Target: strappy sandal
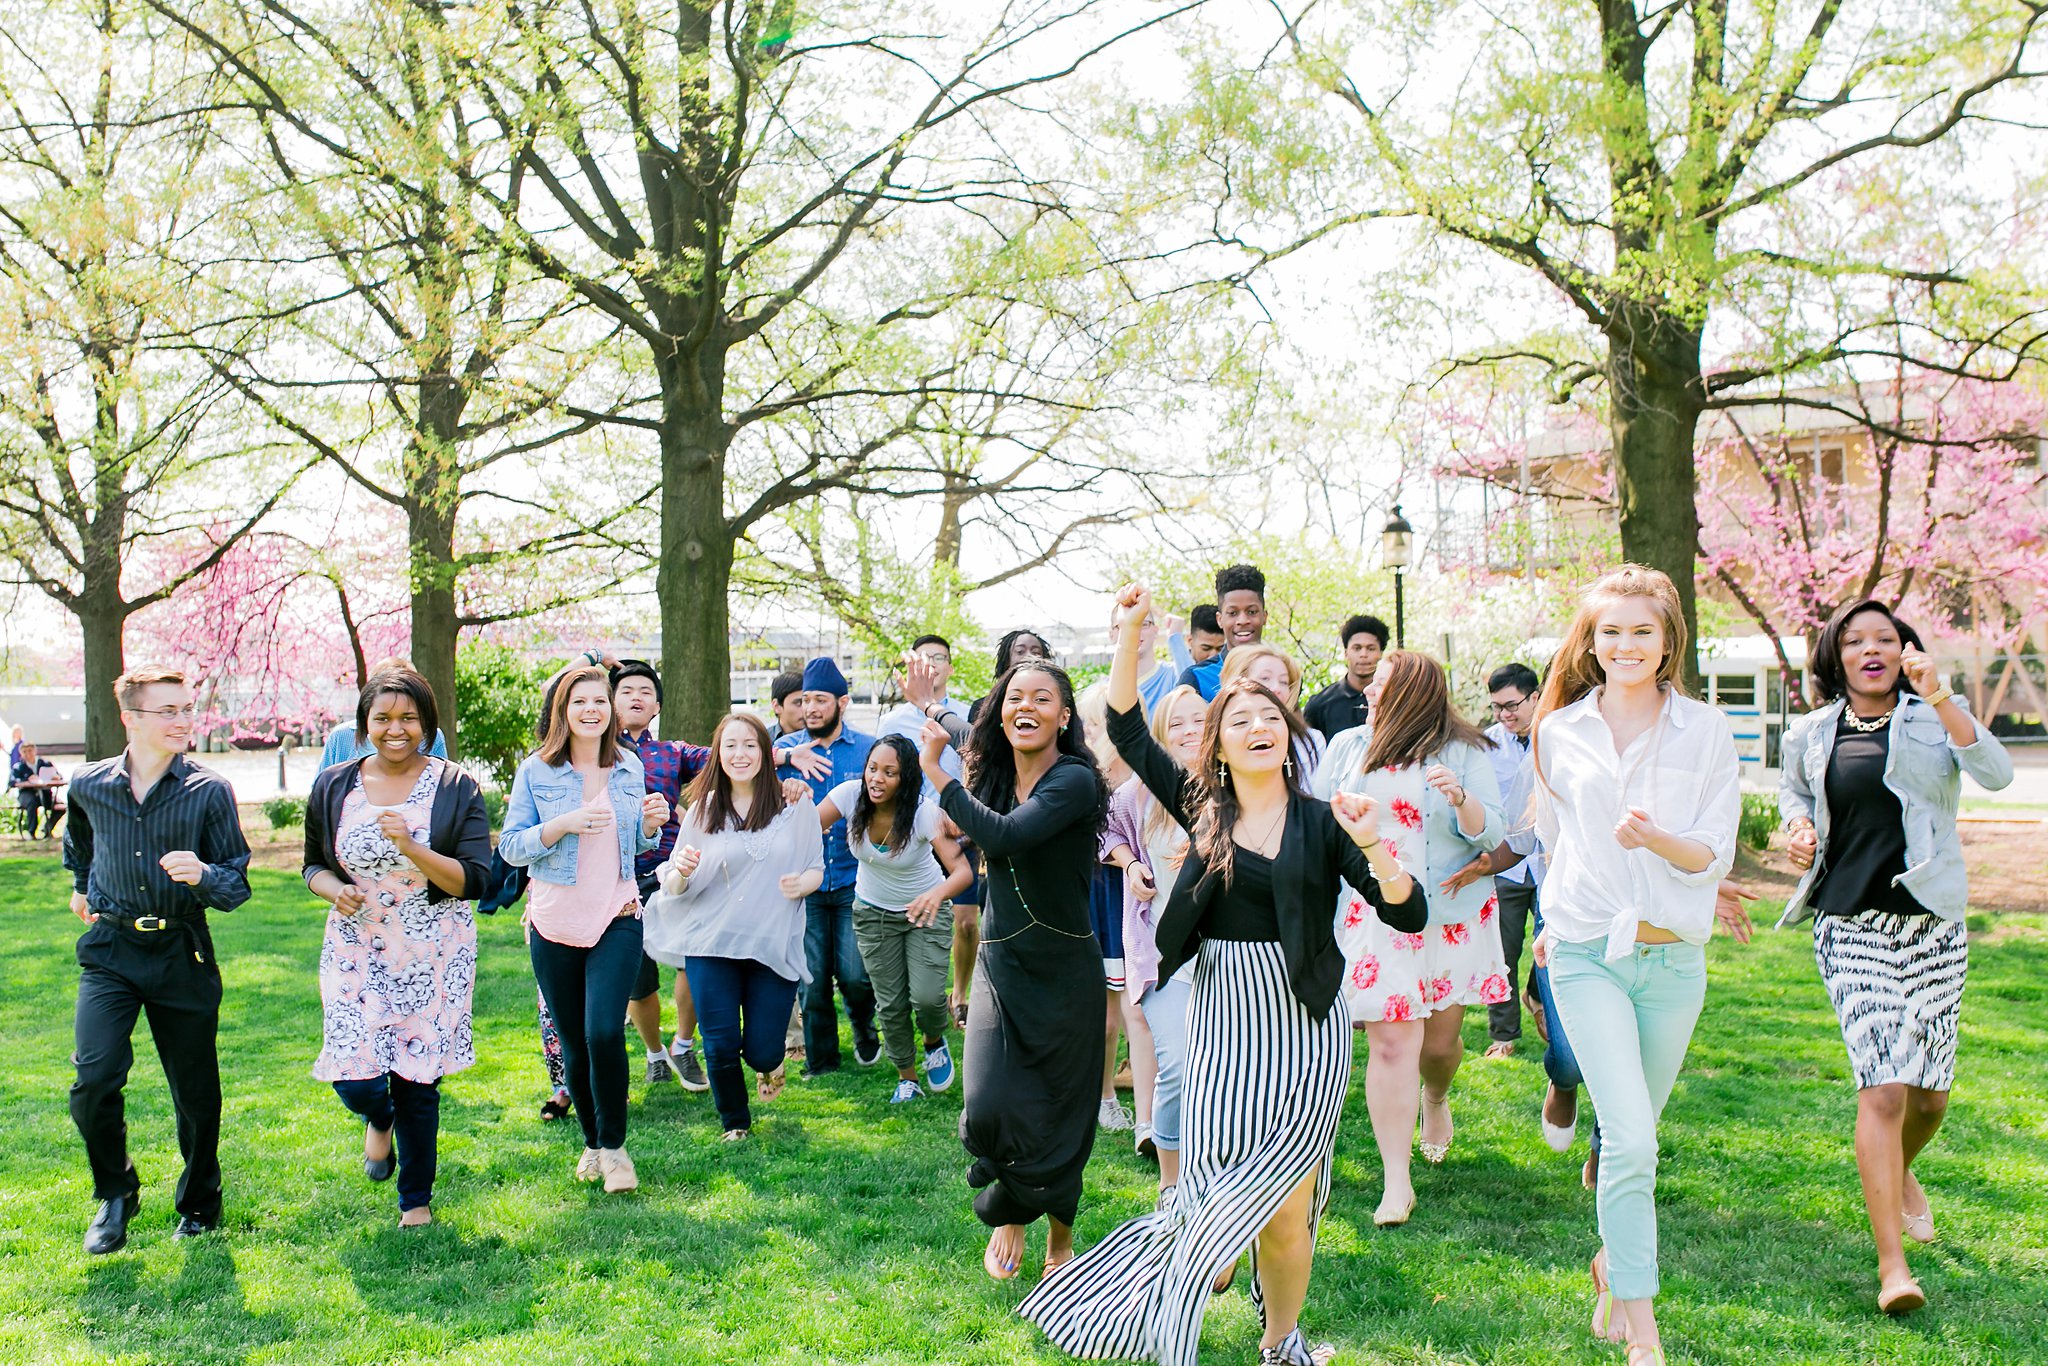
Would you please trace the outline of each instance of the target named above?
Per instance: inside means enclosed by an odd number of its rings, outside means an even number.
[[[1438,1144],[1421,1139],[1418,1126],[1418,1146],[1421,1154],[1427,1162],[1433,1165],[1440,1165],[1445,1161],[1452,1144],[1451,1140]],[[1421,1090],[1421,1105],[1426,1109],[1433,1104],[1442,1108],[1448,1117],[1449,1111],[1448,1093],[1440,1101],[1432,1102],[1428,1099],[1426,1085]]]
[[[564,1119],[570,1115],[572,1108],[572,1103],[564,1100],[557,1096],[553,1095],[539,1107],[539,1117],[544,1122],[552,1122]]]
[[[779,1066],[771,1072],[757,1075],[757,1094],[762,1101],[772,1101],[781,1094],[786,1084],[786,1066]]]
[[[1605,1274],[1603,1249],[1589,1262],[1589,1273],[1596,1291],[1596,1297],[1590,1327],[1592,1336],[1611,1343],[1625,1342],[1626,1321],[1616,1324],[1615,1305]]]

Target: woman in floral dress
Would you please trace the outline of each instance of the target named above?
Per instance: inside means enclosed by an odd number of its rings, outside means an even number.
[[[1448,892],[1443,883],[1478,853],[1494,849],[1505,835],[1501,799],[1485,736],[1451,707],[1444,670],[1425,654],[1396,650],[1386,655],[1366,691],[1371,720],[1338,737],[1316,778],[1317,793],[1356,791],[1374,799],[1386,848],[1424,887],[1430,921],[1421,932],[1400,933],[1371,913],[1353,889],[1345,888],[1339,905],[1337,935],[1347,961],[1343,990],[1354,1020],[1369,1032],[1368,1107],[1384,1169],[1384,1193],[1374,1219],[1380,1226],[1404,1223],[1416,1204],[1409,1163],[1420,1109],[1422,1153],[1433,1164],[1444,1160],[1453,1138],[1448,1093],[1463,1054],[1461,1029],[1466,1006],[1506,1000],[1509,990],[1491,881],[1485,878]]]
[[[325,769],[315,782],[307,813],[304,875],[310,890],[331,903],[319,966],[324,1043],[312,1075],[333,1084],[344,1105],[365,1120],[364,1170],[374,1182],[396,1175],[402,1226],[428,1224],[435,1172],[441,1078],[474,1063],[471,1010],[478,955],[473,903],[488,883],[489,823],[477,782],[447,761],[419,753],[421,739],[437,732],[434,694],[421,676],[406,669],[373,676],[360,695],[356,728],[374,748],[367,757]]]

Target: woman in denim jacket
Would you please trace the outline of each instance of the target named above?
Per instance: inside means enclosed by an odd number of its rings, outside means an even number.
[[[551,688],[540,749],[523,761],[515,776],[498,851],[508,864],[527,867],[532,881],[525,918],[530,953],[543,998],[561,1036],[566,1079],[586,1144],[575,1174],[615,1192],[636,1189],[637,1177],[624,1145],[628,1077],[623,1046],[624,1011],[640,966],[643,936],[633,858],[656,843],[669,809],[662,795],[646,793],[640,759],[617,743],[608,671],[600,666],[578,666],[561,675]]]
[[[1907,1313],[1926,1303],[1904,1256],[1902,1234],[1926,1244],[1936,1237],[1929,1202],[1910,1166],[1941,1125],[1954,1075],[1958,1022],[1967,964],[1965,913],[1968,881],[1956,826],[1962,772],[1994,791],[2010,783],[2014,770],[2004,749],[1950,692],[1916,632],[1880,602],[1865,600],[1837,610],[1820,635],[1811,662],[1816,691],[1828,703],[1789,730],[1783,747],[1780,802],[1795,865],[1807,870],[1780,922],[1781,928],[1813,916],[1816,960],[1841,1026],[1859,1093],[1855,1151],[1879,1261],[1879,1310]]]
[[[1506,1000],[1509,990],[1491,879],[1478,879],[1452,891],[1443,885],[1477,854],[1494,849],[1506,836],[1498,780],[1488,752],[1493,743],[1452,708],[1443,667],[1427,655],[1398,649],[1385,655],[1366,690],[1370,720],[1338,736],[1315,777],[1315,793],[1360,792],[1374,798],[1387,850],[1415,875],[1428,903],[1429,923],[1420,933],[1400,933],[1369,914],[1354,890],[1345,887],[1338,909],[1337,934],[1347,964],[1343,990],[1353,1017],[1368,1033],[1367,1099],[1384,1172],[1384,1192],[1374,1222],[1383,1226],[1406,1222],[1416,1204],[1409,1165],[1421,1107],[1421,1152],[1431,1164],[1445,1160],[1453,1135],[1447,1096],[1463,1054],[1461,1029],[1466,1006]]]

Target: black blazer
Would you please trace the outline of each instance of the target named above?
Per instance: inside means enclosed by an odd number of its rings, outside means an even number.
[[[1339,992],[1345,962],[1334,937],[1340,880],[1351,884],[1385,923],[1397,930],[1416,933],[1427,925],[1428,911],[1422,889],[1412,881],[1406,901],[1387,902],[1363,852],[1337,822],[1326,801],[1294,793],[1291,797],[1273,873],[1276,921],[1290,986],[1298,1001],[1319,1019],[1326,1017]],[[1192,831],[1198,812],[1194,780],[1152,737],[1140,706],[1126,712],[1108,711],[1108,732],[1119,754],[1182,828]],[[1223,891],[1221,879],[1209,877],[1203,855],[1191,844],[1156,932],[1161,982],[1197,953],[1210,906]]]
[[[488,816],[477,781],[454,763],[444,761],[442,776],[432,803],[428,846],[433,852],[456,859],[465,870],[461,900],[477,901],[490,890],[491,841]],[[316,777],[306,809],[303,877],[309,883],[319,871],[330,871],[346,880],[348,876],[333,853],[332,842],[346,796],[367,758],[326,768]],[[455,898],[430,882],[427,887],[428,905]]]

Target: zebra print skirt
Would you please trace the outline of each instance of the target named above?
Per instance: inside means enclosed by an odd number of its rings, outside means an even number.
[[[1251,1288],[1263,1322],[1254,1241],[1290,1193],[1313,1172],[1310,1237],[1329,1200],[1331,1155],[1352,1066],[1353,1041],[1348,1012],[1335,1007],[1317,1021],[1290,991],[1278,943],[1210,940],[1201,945],[1189,1005],[1183,1108],[1182,1176],[1173,1199],[1156,1212],[1125,1223],[1038,1287],[1018,1310],[1067,1353],[1079,1358],[1155,1360],[1165,1366],[1196,1366],[1202,1320],[1214,1277],[1248,1250],[1254,1250]]]
[[[1897,1083],[1945,1093],[1953,1086],[1959,1017],[1967,966],[1966,926],[1934,915],[1867,911],[1851,916],[1822,915],[1816,919],[1814,946],[1819,970],[1839,1020],[1853,1073],[1859,1089]]]

